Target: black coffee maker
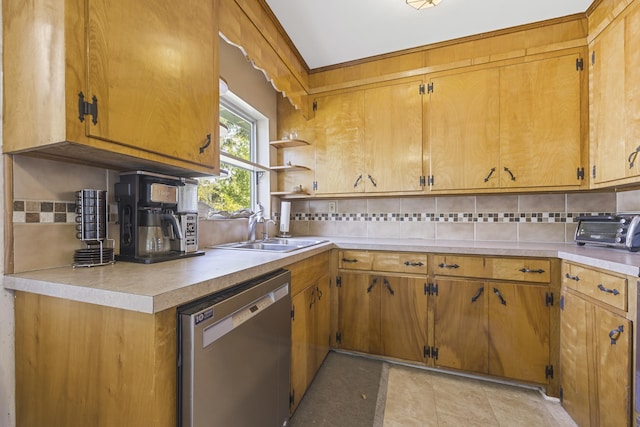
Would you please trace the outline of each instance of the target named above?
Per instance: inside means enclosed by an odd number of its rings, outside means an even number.
[[[189,252],[178,250],[185,245],[179,244],[185,237],[177,217],[179,187],[185,186],[185,179],[181,178],[141,171],[121,172],[119,183],[115,184],[115,196],[118,203],[118,210],[120,226],[120,254],[116,256],[116,260],[144,263],[152,263],[176,259],[191,256],[203,255],[204,251],[193,251]]]

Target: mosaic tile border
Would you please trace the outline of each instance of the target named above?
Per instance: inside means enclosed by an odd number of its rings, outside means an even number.
[[[327,221],[356,222],[360,221],[369,222],[451,222],[474,223],[569,223],[576,222],[576,218],[582,216],[613,215],[610,213],[588,212],[572,213],[556,212],[510,213],[466,213],[461,213],[292,213],[290,219],[294,221]],[[280,213],[276,213],[276,219],[280,220]]]
[[[21,200],[14,200],[13,205],[13,223],[75,223],[76,213],[76,203],[67,201],[43,201]]]
[[[554,212],[540,212],[522,213],[518,212],[488,213],[472,213],[468,212],[446,213],[431,213],[427,212],[413,213],[324,213],[320,212],[310,213],[292,212],[290,219],[294,221],[328,221],[351,222],[429,222],[486,223],[568,223],[576,222],[576,218],[580,216],[611,215],[613,213],[601,212],[582,212],[576,213]],[[48,201],[14,200],[13,205],[13,223],[76,223],[76,201]],[[118,213],[109,214],[110,222],[116,219]],[[274,212],[274,219],[280,220],[280,212]]]
[[[72,223],[76,224],[76,201],[45,201],[23,200],[14,200],[13,205],[13,223],[28,223],[32,224],[43,223],[68,224]],[[117,218],[117,213],[109,213],[109,222],[114,222]]]

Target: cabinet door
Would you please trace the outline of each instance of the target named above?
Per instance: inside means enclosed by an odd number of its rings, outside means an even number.
[[[500,178],[499,165],[499,73],[497,69],[487,69],[440,77],[432,79],[432,92],[425,100],[427,106],[425,119],[428,123],[429,156],[430,162],[429,172],[433,177],[432,190],[460,190],[498,187]]]
[[[324,360],[330,348],[330,339],[331,327],[330,316],[331,312],[330,283],[330,279],[328,273],[317,281],[315,288],[314,313],[314,321],[313,330],[314,334],[313,345],[313,376],[315,374]]]
[[[293,410],[297,407],[305,391],[313,378],[312,367],[310,362],[311,356],[310,346],[312,338],[310,332],[312,328],[313,314],[313,308],[312,304],[315,288],[310,287],[292,297],[292,309],[294,313],[292,320],[292,339],[291,356],[290,379],[290,392],[294,399],[290,409]]]
[[[593,355],[587,334],[589,321],[587,309],[587,302],[563,290],[563,307],[561,313],[561,319],[560,340],[561,344],[560,357],[560,381],[562,393],[562,405],[579,426],[590,426],[590,402],[589,373],[594,364]]]
[[[603,308],[595,306],[594,328],[595,334],[594,340],[597,347],[597,362],[596,366],[597,376],[599,426],[628,426],[630,422],[631,388],[631,371],[630,360],[631,356],[632,330],[630,321]]]
[[[420,92],[421,80],[398,84],[365,90],[364,94],[365,116],[364,127],[365,131],[363,153],[366,157],[365,166],[364,186],[366,192],[421,191],[420,178],[423,174],[422,149],[423,145],[422,118],[422,96]]]
[[[218,39],[213,9],[214,3],[195,0],[187,0],[178,7],[171,1],[135,2],[116,0],[108,2],[88,0],[87,17],[88,90],[85,96],[87,101],[95,95],[98,101],[98,121],[94,126],[89,116],[85,122],[88,136],[120,144],[209,167],[216,165],[218,153],[218,97],[217,66],[214,60],[214,54]],[[205,149],[199,150],[207,144],[207,135],[211,136],[211,144]]]
[[[548,286],[528,284],[486,283],[489,302],[489,374],[508,378],[547,384],[546,369],[550,362],[549,344],[550,340],[550,309],[546,302],[546,295],[549,290]]]
[[[380,317],[381,327],[381,348],[379,354],[390,357],[419,362],[425,362],[424,348],[427,344],[427,310],[426,279],[422,279],[402,277],[390,277],[385,276],[378,278],[382,281],[381,298],[381,313]]]
[[[317,188],[314,193],[351,193],[364,191],[364,170],[362,147],[364,136],[364,93],[360,91],[316,98],[317,109],[315,115],[316,158],[315,173]]]
[[[582,141],[581,102],[584,71],[578,71],[576,65],[577,53],[564,56],[502,67],[500,71],[500,167],[501,187],[533,187],[580,186],[581,182],[577,175],[577,170],[581,165],[581,147]]]
[[[341,285],[338,289],[339,311],[338,325],[340,336],[340,348],[370,353],[380,348],[380,290],[383,285],[377,277],[366,274],[341,272]]]
[[[438,293],[430,298],[430,305],[433,311],[434,325],[434,345],[438,352],[435,367],[446,367],[484,373],[488,372],[488,316],[487,293],[483,282],[471,280],[438,278],[436,282],[438,289]]]
[[[593,162],[596,172],[593,178],[593,183],[604,183],[626,177],[625,116],[625,85],[624,72],[625,68],[624,47],[624,36],[625,28],[624,21],[620,20],[611,24],[596,40],[591,47],[590,66],[591,91],[590,114],[590,139],[591,149],[595,151]]]
[[[626,132],[626,144],[625,159],[627,163],[625,168],[627,176],[636,176],[640,175],[640,61],[640,49],[637,48],[637,42],[640,38],[640,8],[637,3],[634,8],[625,19],[625,50],[624,65],[625,69],[624,74],[626,122],[623,128]],[[629,156],[633,156],[633,166],[628,162]]]

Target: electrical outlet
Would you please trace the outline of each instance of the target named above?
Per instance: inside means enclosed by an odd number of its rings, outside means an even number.
[[[336,213],[336,202],[329,202],[329,213]]]

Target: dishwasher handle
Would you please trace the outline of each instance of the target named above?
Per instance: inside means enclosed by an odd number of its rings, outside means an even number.
[[[215,323],[206,327],[202,331],[202,348],[205,348],[235,329],[244,323],[257,316],[267,309],[277,301],[288,295],[288,283],[275,290],[246,305],[238,310]]]

